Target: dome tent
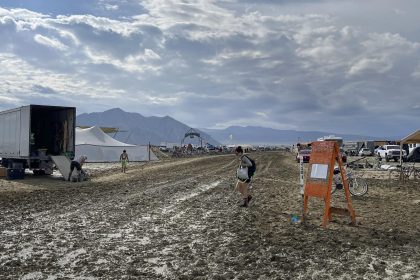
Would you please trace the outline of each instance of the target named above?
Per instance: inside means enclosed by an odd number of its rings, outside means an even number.
[[[100,128],[94,126],[86,129],[76,128],[76,139],[75,158],[76,158],[82,155],[87,155],[87,162],[118,162],[121,154],[125,149],[129,156],[130,161],[149,161],[149,151],[148,146],[138,146],[121,142],[114,139],[102,131]],[[150,160],[158,160],[155,154],[150,150]]]

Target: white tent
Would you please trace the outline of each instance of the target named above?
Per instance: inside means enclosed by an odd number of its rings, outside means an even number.
[[[149,151],[148,146],[138,146],[124,143],[114,139],[105,133],[99,128],[94,126],[86,129],[76,128],[76,138],[75,159],[81,155],[87,155],[87,162],[117,162],[123,150],[126,150],[129,157],[130,161],[140,161],[159,160],[152,151]]]

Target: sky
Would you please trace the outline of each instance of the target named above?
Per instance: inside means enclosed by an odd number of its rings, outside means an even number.
[[[149,116],[170,116],[194,128],[222,129],[233,125],[254,126],[305,131],[322,131],[373,136],[406,135],[420,128],[420,11],[420,0],[397,0],[177,0],[76,0],[68,1],[46,0],[0,0],[0,111],[30,104],[73,106],[77,108],[77,114],[103,111],[114,108]]]

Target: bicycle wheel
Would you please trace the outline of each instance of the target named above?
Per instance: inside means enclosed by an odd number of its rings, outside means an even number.
[[[351,178],[349,181],[349,190],[352,195],[357,196],[361,196],[365,195],[368,191],[368,185],[367,183],[364,179],[360,178]]]

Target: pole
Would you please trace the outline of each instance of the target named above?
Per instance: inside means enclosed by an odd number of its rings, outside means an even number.
[[[402,173],[403,175],[402,169],[403,171],[402,160],[402,141],[400,141],[400,160],[399,158],[400,166],[400,174],[399,179],[402,180],[403,178]]]
[[[299,163],[300,182],[300,193],[302,196],[303,198],[304,192],[304,171],[303,156],[300,156],[299,159],[300,159],[299,161],[300,165]]]
[[[304,201],[304,169],[303,156],[300,156],[299,159],[299,164],[300,184],[300,192],[302,199],[302,221],[304,224],[305,226],[306,222],[305,212]]]
[[[150,148],[151,150],[151,145],[149,141],[148,148],[148,161],[152,160],[151,159],[151,153]]]

